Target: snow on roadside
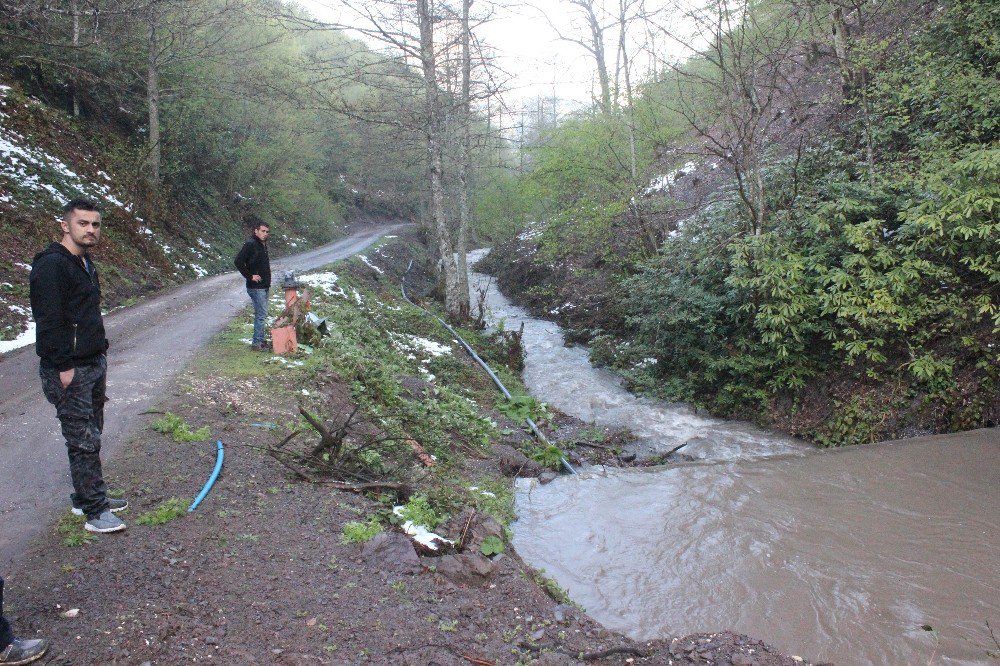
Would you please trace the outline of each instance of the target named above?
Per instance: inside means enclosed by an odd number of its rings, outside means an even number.
[[[375,265],[370,261],[366,255],[359,255],[359,258],[367,265],[374,270],[380,274],[384,274],[384,270],[381,268]]]
[[[27,329],[13,340],[5,341],[0,340],[0,354],[8,353],[15,350],[35,343],[36,337],[35,332],[36,326],[34,321],[30,320],[27,323]]]
[[[340,296],[346,298],[348,297],[347,293],[339,283],[339,278],[335,272],[324,272],[304,275],[299,277],[299,281],[308,284],[313,287],[321,289],[331,296]]]

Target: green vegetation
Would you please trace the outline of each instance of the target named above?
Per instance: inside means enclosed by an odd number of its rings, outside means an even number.
[[[60,536],[63,545],[67,547],[78,547],[91,543],[96,539],[96,535],[83,529],[86,521],[86,517],[80,517],[73,514],[71,510],[66,510],[59,518],[56,524],[56,531]]]
[[[341,539],[343,543],[363,543],[370,540],[383,531],[382,527],[376,518],[372,518],[365,522],[352,521],[345,523],[342,529],[342,534]]]
[[[497,410],[515,422],[523,422],[530,418],[536,421],[544,420],[547,416],[546,406],[530,395],[515,395],[511,399],[496,405]]]
[[[563,459],[565,454],[560,448],[554,445],[547,445],[549,446],[539,447],[533,450],[530,457],[542,465],[550,469],[557,470],[561,468]]]
[[[151,426],[155,431],[166,434],[171,436],[175,442],[182,443],[205,441],[211,438],[211,431],[209,427],[205,426],[193,431],[184,419],[172,413],[168,413],[152,422]]]
[[[171,498],[164,501],[152,511],[141,514],[135,518],[134,522],[139,525],[154,526],[162,525],[185,515],[190,502],[177,498]]]
[[[582,294],[564,290],[565,284],[603,284],[610,293],[587,293],[602,302],[600,318],[584,319],[594,361],[619,369],[632,389],[703,406],[718,413],[768,421],[780,420],[823,445],[854,444],[897,436],[909,430],[953,431],[996,424],[1000,388],[1000,299],[1000,144],[998,7],[987,0],[953,0],[922,18],[903,2],[887,3],[879,16],[916,23],[891,27],[891,34],[856,34],[849,43],[850,61],[823,65],[841,73],[842,90],[827,89],[815,102],[845,120],[816,130],[788,128],[791,139],[772,131],[750,165],[732,151],[756,149],[761,135],[730,145],[728,153],[698,160],[684,184],[715,178],[711,198],[688,211],[665,195],[633,203],[621,117],[594,113],[548,128],[530,148],[533,161],[523,174],[497,176],[481,197],[483,235],[504,239],[524,230],[538,250],[531,259],[529,301],[550,307]],[[709,60],[694,58],[678,70],[644,84],[644,96],[635,103],[640,168],[652,164],[653,155],[686,151],[701,130],[701,113],[718,107],[723,90]],[[795,13],[791,2],[755,7],[758,34],[822,40],[822,27]],[[829,70],[791,72],[790,87],[799,88]],[[795,90],[785,89],[775,116],[796,108]],[[679,89],[684,91],[687,115],[677,115]],[[682,165],[662,159],[659,174]],[[730,171],[711,174],[711,159]]]
[[[480,552],[484,555],[490,557],[503,553],[505,549],[504,542],[499,538],[495,536],[490,536],[484,539],[480,547]]]
[[[535,570],[533,577],[536,583],[554,600],[559,603],[576,605],[569,596],[567,592],[553,579],[547,576],[544,570]]]
[[[414,495],[400,510],[400,517],[406,521],[409,521],[416,525],[421,525],[431,530],[435,528],[447,518],[436,512],[425,495]]]

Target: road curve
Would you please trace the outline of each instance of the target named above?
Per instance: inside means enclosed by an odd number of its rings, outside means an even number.
[[[138,415],[152,407],[176,375],[208,340],[249,304],[241,275],[229,273],[186,284],[138,305],[107,315],[105,322],[109,339],[108,402],[102,448],[104,462],[113,459],[122,443],[131,434]],[[31,540],[45,529],[56,512],[66,508],[72,487],[69,479],[67,455],[53,407],[43,397],[38,372],[38,361],[33,346],[0,357],[0,560],[0,572],[22,556]],[[271,268],[278,284],[282,270],[310,270],[360,252],[386,234],[398,230],[402,225],[363,228],[347,238],[314,250],[274,261]]]

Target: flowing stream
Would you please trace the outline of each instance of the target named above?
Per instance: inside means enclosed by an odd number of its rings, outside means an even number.
[[[594,469],[541,486],[533,481],[518,484],[514,545],[525,560],[555,578],[589,614],[607,626],[641,640],[705,631],[733,630],[766,640],[785,652],[839,664],[997,664],[1000,653],[1000,587],[1000,432],[992,430],[829,451],[743,424],[703,417],[684,407],[634,397],[622,388],[615,374],[590,366],[585,348],[565,348],[559,327],[512,305],[491,285],[487,301],[492,319],[513,330],[524,323],[525,383],[536,397],[588,422],[630,428],[652,450],[666,450],[690,440],[683,450],[697,460],[671,467],[640,470]],[[489,284],[489,277],[472,273],[472,289]],[[470,253],[470,266],[483,253]]]

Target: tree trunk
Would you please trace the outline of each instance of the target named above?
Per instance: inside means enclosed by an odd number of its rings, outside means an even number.
[[[584,6],[587,12],[587,17],[593,40],[593,49],[601,91],[601,104],[603,113],[611,113],[612,105],[610,85],[610,80],[607,67],[603,34],[603,29],[593,7],[593,0],[588,0]]]
[[[467,260],[469,229],[471,221],[469,196],[471,163],[471,60],[469,12],[473,0],[463,0],[462,9],[462,70],[461,93],[462,109],[461,113],[462,135],[460,142],[459,199],[459,225],[456,251],[457,257],[458,288],[460,293],[459,311],[461,318],[468,318],[470,311],[470,299]]]
[[[80,19],[78,7],[78,0],[73,0],[71,4],[71,10],[73,21],[73,29],[74,63],[78,63],[79,59]],[[80,116],[80,109],[76,78],[76,72],[74,72],[74,77],[71,83],[72,95],[72,107],[73,117],[76,118]]]
[[[434,40],[433,19],[428,0],[416,0],[420,35],[420,57],[425,83],[425,133],[428,156],[428,170],[431,201],[431,217],[437,242],[445,283],[445,307],[450,317],[459,317],[461,313],[457,269],[454,253],[454,247],[445,212],[441,136],[441,111],[437,83],[437,70]]]
[[[161,156],[159,110],[160,99],[158,61],[157,22],[156,9],[152,7],[148,25],[148,39],[147,43],[148,55],[147,89],[149,137],[148,174],[150,183],[155,188],[160,184],[160,166]]]
[[[849,29],[843,15],[843,7],[835,6],[832,13],[832,37],[835,54],[838,60],[843,95],[846,100],[851,96],[854,82],[853,69],[849,59],[849,50],[848,46],[849,34]]]

